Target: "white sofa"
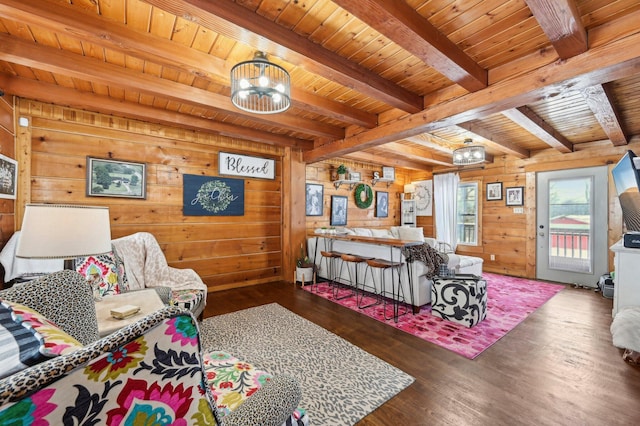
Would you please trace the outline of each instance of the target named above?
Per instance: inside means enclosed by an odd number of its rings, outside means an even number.
[[[430,274],[426,265],[418,260],[408,264],[412,275],[413,301],[410,300],[411,293],[409,285],[408,267],[402,267],[401,283],[405,301],[411,304],[416,308],[431,303],[431,283],[429,277],[434,275],[437,271]],[[414,241],[424,241],[434,248],[444,247],[436,239],[424,237],[422,228],[392,227],[388,229],[364,228],[340,228],[334,231],[340,234],[384,238],[393,238]],[[390,246],[350,241],[344,241],[337,239],[332,242],[332,250],[345,253],[390,260],[392,255],[394,261],[406,261],[399,248],[390,248]],[[309,237],[307,241],[307,252],[311,261],[315,263],[317,270],[317,276],[325,279],[329,278],[326,261],[321,255],[321,251],[329,249],[331,245],[329,238],[317,237]],[[458,274],[472,274],[482,276],[483,258],[446,253],[449,257],[448,268]],[[347,268],[343,267],[338,279],[341,283],[350,284]],[[391,271],[387,269],[385,279],[386,291],[391,291]],[[371,287],[371,273],[367,273],[367,282]],[[320,229],[315,232],[319,234],[330,231]],[[365,270],[363,266],[359,276],[361,280]]]

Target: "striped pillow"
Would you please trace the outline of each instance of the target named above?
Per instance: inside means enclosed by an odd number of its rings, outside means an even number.
[[[0,360],[0,379],[30,366],[35,365],[48,359],[60,355],[64,355],[82,347],[79,342],[37,312],[23,305],[4,300],[0,304]]]

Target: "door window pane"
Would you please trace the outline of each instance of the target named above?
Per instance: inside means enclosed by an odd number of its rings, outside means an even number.
[[[478,223],[477,217],[478,203],[478,186],[477,182],[467,182],[458,184],[457,197],[457,216],[456,220],[458,244],[477,245]]]
[[[549,179],[549,268],[554,269],[574,272],[591,273],[593,268],[592,263],[592,241],[593,237],[592,228],[592,189],[593,185],[591,177],[562,179]]]

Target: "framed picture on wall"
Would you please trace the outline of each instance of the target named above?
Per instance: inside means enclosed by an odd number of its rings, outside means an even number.
[[[487,201],[498,200],[502,200],[502,183],[500,182],[496,182],[494,183],[487,183],[486,186],[486,197]]]
[[[1,154],[0,155],[0,198],[11,199],[16,199],[17,177],[18,166],[17,161]]]
[[[388,217],[388,192],[376,191],[376,216],[382,218]]]
[[[348,197],[344,196],[341,196],[331,195],[331,209],[330,226],[346,226],[347,222]]]
[[[524,205],[524,187],[520,186],[521,187],[507,187],[505,192],[506,206],[520,206]]]
[[[87,163],[86,192],[87,196],[110,197],[118,197],[142,199],[146,199],[146,164],[142,163],[87,157]]]
[[[323,195],[324,185],[319,184],[306,183],[306,200],[305,204],[306,210],[306,216],[323,216]]]
[[[395,168],[393,167],[382,167],[382,171],[383,173],[382,178],[384,179],[395,180]]]

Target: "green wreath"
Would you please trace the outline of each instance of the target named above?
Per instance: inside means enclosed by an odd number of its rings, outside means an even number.
[[[224,181],[213,180],[205,183],[200,187],[197,193],[196,198],[203,209],[210,212],[217,213],[226,210],[231,202],[230,196],[230,188]]]
[[[369,208],[372,204],[373,198],[373,194],[372,189],[369,185],[363,184],[358,184],[355,189],[355,202],[358,208],[363,209]]]

